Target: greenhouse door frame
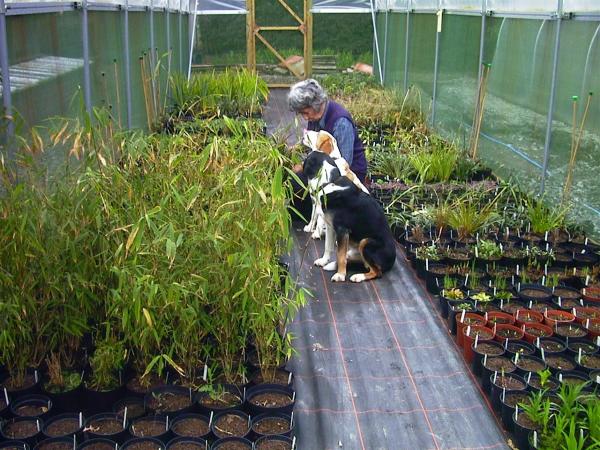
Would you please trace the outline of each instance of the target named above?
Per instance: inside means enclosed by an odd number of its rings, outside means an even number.
[[[279,2],[294,19],[298,22],[298,26],[260,26],[256,24],[256,11],[255,4],[256,0],[246,0],[248,13],[247,16],[247,66],[249,70],[256,72],[256,49],[257,39],[262,42],[273,55],[298,79],[303,79],[309,76],[312,72],[312,33],[313,25],[311,8],[312,0],[304,0],[304,18],[299,17],[293,9],[288,4],[286,0],[269,0]],[[260,32],[262,31],[298,31],[303,34],[303,41],[304,75],[300,74],[296,69],[289,65],[283,57]],[[269,84],[270,87],[288,87],[290,84]]]

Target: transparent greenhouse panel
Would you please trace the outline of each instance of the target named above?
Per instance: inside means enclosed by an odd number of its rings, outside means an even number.
[[[472,127],[478,87],[479,44],[481,29],[481,17],[450,15],[444,18],[443,29],[440,41],[435,127],[448,139],[457,142],[462,148],[467,148]]]
[[[78,96],[79,88],[83,83],[83,52],[80,13],[75,10],[61,13],[39,14],[12,16],[7,18],[7,36],[16,37],[8,40],[8,58],[11,87],[12,105],[28,127],[41,124],[49,117],[61,115],[70,115],[77,112],[79,107]]]
[[[388,9],[392,11],[405,11],[408,9],[409,5],[409,0],[383,0],[386,4],[384,9]]]
[[[413,0],[409,2],[409,8],[417,11],[422,10],[437,11],[439,8],[439,0]]]
[[[435,53],[436,27],[437,21],[436,16],[431,14],[411,14],[410,19],[409,55],[408,62],[409,67],[408,82],[409,87],[413,86],[415,95],[411,97],[411,101],[424,113],[428,115],[430,111],[433,88]]]
[[[530,12],[547,13],[556,12],[558,7],[558,0],[529,0],[525,1],[521,0],[487,0],[487,10],[497,12],[520,13],[532,13]]]
[[[126,103],[125,78],[125,56],[123,39],[124,19],[121,13],[102,11],[89,11],[89,37],[90,59],[90,74],[92,101],[93,106],[109,108],[117,123],[126,126]]]
[[[312,12],[317,13],[333,13],[340,12],[338,13],[359,12],[370,12],[372,1],[370,0],[313,0],[312,5]]]
[[[600,185],[597,180],[597,175],[600,169],[600,105],[597,98],[600,93],[600,79],[597,75],[600,70],[600,37],[598,31],[600,24],[592,22],[563,21],[561,32],[561,42],[558,65],[558,83],[556,95],[551,145],[549,154],[548,175],[546,182],[546,196],[557,203],[561,201],[565,182],[569,168],[574,136],[578,139],[586,108],[590,99],[589,106],[579,145],[572,167],[571,186],[567,204],[571,206],[571,216],[579,221],[586,221],[588,230],[593,229],[596,235],[600,235]],[[589,98],[589,92],[593,92],[593,96]],[[574,109],[576,117],[573,123]],[[576,102],[572,96],[577,96]]]
[[[543,166],[546,124],[551,82],[552,57],[555,32],[555,23],[547,21],[499,18],[488,19],[485,38],[488,43],[484,56],[484,62],[491,64],[487,79],[483,121],[480,140],[480,154],[496,173],[505,178],[511,177],[525,190],[534,193],[539,191]]]
[[[392,87],[403,91],[404,83],[405,47],[406,27],[406,14],[398,13],[390,13],[388,16],[388,25],[387,46],[383,48],[383,55],[385,56],[383,61],[384,69],[384,76],[385,86]]]
[[[587,12],[591,13],[596,12],[600,12],[600,2],[597,0],[563,0],[563,12],[578,12],[582,13]]]
[[[246,0],[197,0],[198,9],[197,10],[198,14],[244,14],[247,12],[246,5]]]
[[[441,0],[441,9],[452,10],[471,11],[475,11],[479,12],[483,10],[484,4],[484,0]]]

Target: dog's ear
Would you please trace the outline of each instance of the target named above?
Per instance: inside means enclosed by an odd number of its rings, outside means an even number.
[[[328,133],[320,131],[318,135],[317,142],[317,148],[321,151],[329,155],[332,153],[333,149],[333,144],[331,139],[331,135]]]

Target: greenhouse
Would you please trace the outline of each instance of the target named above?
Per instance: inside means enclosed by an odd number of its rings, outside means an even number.
[[[0,389],[0,449],[48,450],[141,449],[203,450],[600,449],[600,185],[595,178],[600,165],[600,3],[593,0],[0,0]]]

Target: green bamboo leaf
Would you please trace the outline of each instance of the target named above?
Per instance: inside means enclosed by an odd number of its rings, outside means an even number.
[[[166,252],[167,256],[171,262],[174,260],[176,253],[177,244],[173,241],[171,239],[167,238],[166,243]]]

